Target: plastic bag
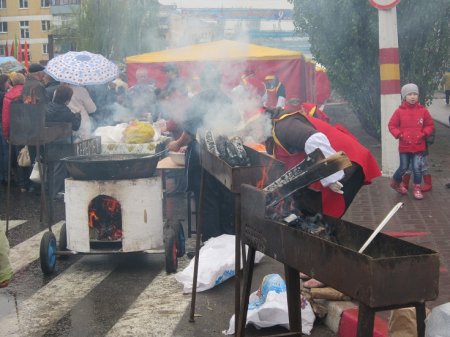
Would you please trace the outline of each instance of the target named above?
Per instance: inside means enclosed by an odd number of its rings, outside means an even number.
[[[122,143],[123,141],[123,137],[124,131],[127,127],[129,125],[125,123],[121,123],[114,126],[106,126],[98,127],[94,132],[94,136],[100,136],[101,138],[101,143],[104,144],[111,144]]]
[[[29,178],[32,182],[39,183],[41,182],[40,177],[38,164],[36,161],[33,165],[33,167]]]
[[[235,275],[235,236],[224,234],[223,235],[209,239],[204,244],[199,253],[199,265],[197,283],[197,292],[204,291],[222,283]],[[195,257],[184,270],[175,275],[176,280],[183,284],[183,293],[190,293],[192,290],[192,285]],[[256,251],[255,259],[255,263],[259,263],[264,254]]]
[[[264,328],[279,325],[289,329],[289,324],[286,285],[282,277],[278,274],[269,274],[264,277],[259,289],[250,295],[247,316],[247,324],[251,323],[257,328]],[[315,319],[315,315],[309,302],[301,295],[301,312],[302,334],[310,335]],[[235,333],[235,316],[233,315],[230,320],[229,328],[224,334],[231,335]]]
[[[135,121],[130,124],[124,131],[123,136],[124,134],[124,142],[130,144],[138,144],[147,143],[152,141],[155,134],[155,131],[152,125],[146,122]]]
[[[23,167],[27,167],[31,166],[31,159],[29,153],[28,146],[24,146],[20,151],[17,158],[17,162],[19,166]]]
[[[426,321],[425,337],[450,337],[450,302],[443,304],[432,309],[430,315],[426,318],[425,323]]]

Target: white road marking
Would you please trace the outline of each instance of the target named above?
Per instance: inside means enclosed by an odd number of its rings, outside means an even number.
[[[106,337],[145,336],[149,336],[150,331],[152,336],[167,337],[172,337],[175,329],[190,303],[191,299],[190,295],[183,295],[182,290],[182,285],[176,281],[174,274],[168,275],[163,271],[156,276],[153,280],[139,296],[131,306],[109,331]],[[178,269],[181,270],[187,266],[189,262],[187,259],[180,259]]]
[[[37,234],[25,241],[13,247],[10,251],[10,259],[13,270],[14,273],[31,263],[35,260],[39,258],[40,244],[42,237],[47,230],[47,229]],[[64,221],[61,221],[56,224],[52,226],[52,230],[55,235],[57,240],[59,239],[59,235],[60,229]]]
[[[9,225],[8,223],[9,230],[18,226],[28,221],[26,220],[9,220]],[[1,230],[5,231],[6,229],[6,220],[0,220],[0,226]]]
[[[1,330],[0,335],[11,337],[40,336],[44,334],[51,326],[57,322],[94,288],[108,276],[117,264],[108,259],[104,260],[100,263],[90,263],[90,258],[97,259],[100,257],[83,257],[65,271],[39,290],[32,296],[24,301],[17,304],[16,312],[10,314],[0,319]]]

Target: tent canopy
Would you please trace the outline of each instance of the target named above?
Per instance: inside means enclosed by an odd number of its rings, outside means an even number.
[[[208,43],[205,43],[179,48],[159,51],[126,57],[126,63],[149,63],[160,62],[211,61],[236,60],[275,60],[298,59],[303,55],[299,52],[274,48],[234,41],[226,40],[221,40]]]
[[[215,63],[223,75],[222,84],[226,87],[231,88],[238,84],[244,71],[251,70],[254,74],[253,83],[261,89],[264,77],[268,75],[276,75],[286,87],[286,98],[298,98],[302,101],[316,101],[315,96],[317,90],[314,79],[315,63],[307,60],[301,52],[274,48],[230,40],[220,40],[183,47],[152,52],[127,57],[125,61],[127,66],[128,82],[132,87],[136,82],[135,72],[140,68],[146,69],[149,75],[156,83],[160,89],[166,83],[166,75],[163,69],[164,65],[170,63],[177,65],[180,76],[188,80],[197,77],[205,63]]]

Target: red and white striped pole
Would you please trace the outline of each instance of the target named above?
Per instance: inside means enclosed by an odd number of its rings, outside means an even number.
[[[401,101],[400,94],[400,74],[398,42],[396,6],[401,0],[368,0],[371,5],[378,9],[379,27],[379,55],[380,71],[381,127],[382,163],[382,170],[383,176],[392,176],[399,164],[398,146],[397,141],[390,135],[387,125],[392,114],[399,105]]]

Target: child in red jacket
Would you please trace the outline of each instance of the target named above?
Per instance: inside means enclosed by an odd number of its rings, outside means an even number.
[[[388,124],[389,130],[394,137],[399,140],[399,145],[400,165],[394,174],[391,183],[391,187],[401,194],[406,194],[407,190],[402,181],[402,177],[408,169],[410,164],[413,172],[413,195],[415,199],[423,199],[423,196],[420,185],[422,180],[422,158],[425,154],[426,148],[426,138],[430,136],[434,130],[434,122],[428,110],[418,102],[418,95],[419,91],[417,85],[410,83],[403,86],[401,90],[402,103],[399,107],[393,114]]]

